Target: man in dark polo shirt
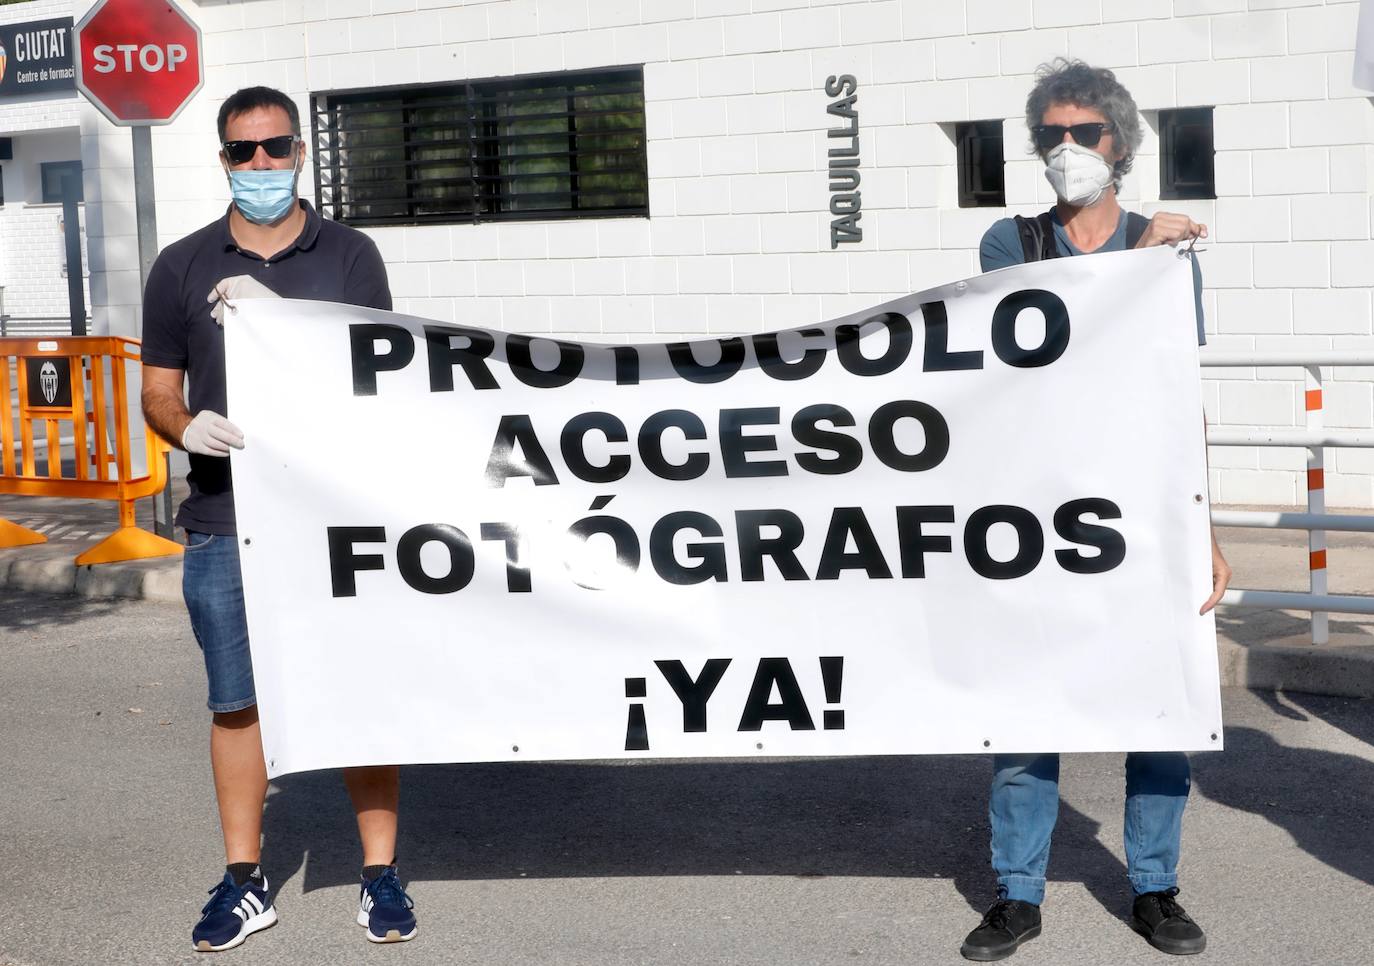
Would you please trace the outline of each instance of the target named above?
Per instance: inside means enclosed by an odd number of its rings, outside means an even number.
[[[189,452],[190,490],[175,519],[186,531],[183,590],[194,633],[206,660],[211,716],[211,759],[228,866],[193,931],[193,947],[204,952],[232,948],[278,920],[267,882],[259,865],[262,818],[267,786],[239,569],[229,450],[245,446],[245,435],[228,419],[221,304],[236,297],[272,294],[390,309],[392,304],[384,265],[374,243],[359,231],[323,219],[295,192],[305,153],[296,103],[279,91],[258,86],[238,91],[224,102],[217,117],[221,159],[234,199],[225,216],[162,251],[150,272],[144,297],[142,405],[148,424]],[[403,941],[416,935],[416,918],[394,869],[399,771],[397,766],[344,769],[343,776],[353,804],[364,850],[358,919],[372,942]]]

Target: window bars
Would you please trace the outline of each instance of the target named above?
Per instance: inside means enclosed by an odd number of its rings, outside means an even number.
[[[357,225],[430,224],[648,215],[648,182],[642,65],[410,87],[320,93],[312,96],[312,133],[316,154],[316,202],[322,213],[338,221]]]

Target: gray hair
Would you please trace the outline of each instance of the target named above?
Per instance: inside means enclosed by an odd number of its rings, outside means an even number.
[[[1114,164],[1114,186],[1120,192],[1122,177],[1131,170],[1135,154],[1143,139],[1138,109],[1130,93],[1115,77],[1112,71],[1104,68],[1094,68],[1081,60],[1058,57],[1052,62],[1040,65],[1036,72],[1036,82],[1028,96],[1026,104],[1026,122],[1028,130],[1043,123],[1044,114],[1054,104],[1070,104],[1099,111],[1108,123],[1116,145],[1124,150],[1124,156]],[[1039,154],[1032,138],[1031,153]]]

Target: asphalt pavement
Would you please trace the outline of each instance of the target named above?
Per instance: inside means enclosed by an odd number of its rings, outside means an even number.
[[[172,603],[46,595],[0,587],[0,965],[243,963],[585,964],[954,964],[959,943],[993,895],[987,855],[987,759],[952,757],[414,766],[403,769],[401,870],[418,905],[420,937],[402,946],[372,946],[354,923],[358,853],[350,810],[336,773],[290,775],[275,783],[266,810],[264,867],[276,890],[281,923],[232,952],[196,954],[188,933],[223,863],[208,764],[203,672],[182,606]],[[1182,901],[1209,932],[1209,949],[1198,961],[1226,964],[1366,964],[1374,935],[1374,700],[1225,688],[1226,751],[1194,755],[1194,794],[1185,821]],[[1066,756],[1043,934],[1014,956],[1021,964],[1164,963],[1131,929],[1121,841],[1122,756]]]

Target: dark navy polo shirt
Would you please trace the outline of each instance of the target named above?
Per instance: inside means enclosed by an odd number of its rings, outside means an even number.
[[[223,331],[211,316],[207,294],[225,277],[248,274],[282,297],[338,302],[387,310],[393,308],[385,266],[374,242],[358,230],[321,218],[308,202],[301,199],[307,222],[295,243],[268,259],[237,246],[229,230],[229,210],[225,216],[162,250],[151,269],[144,294],[142,360],[146,365],[186,371],[188,407],[192,415],[207,409],[234,419],[227,407]],[[229,459],[190,454],[189,494],[177,513],[176,524],[192,531],[229,535],[236,533]]]

